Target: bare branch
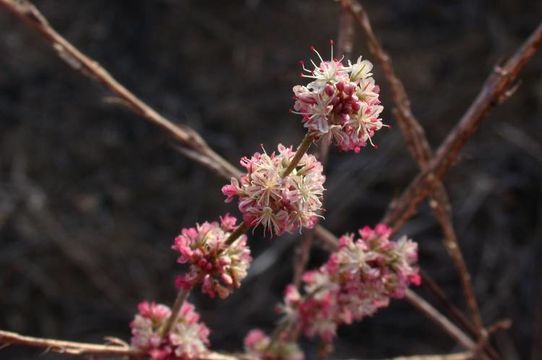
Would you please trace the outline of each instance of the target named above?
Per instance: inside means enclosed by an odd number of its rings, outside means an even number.
[[[482,121],[493,108],[509,97],[509,90],[514,87],[514,83],[520,73],[542,44],[542,22],[524,43],[506,63],[503,67],[496,67],[484,84],[479,94],[460,121],[443,142],[425,170],[420,173],[410,184],[399,198],[390,205],[383,222],[391,224],[394,229],[398,229],[414,214],[423,199],[431,193],[435,186],[435,178],[440,180],[457,160],[460,150],[476,131]]]
[[[53,48],[61,59],[76,70],[91,77],[117,96],[128,109],[144,118],[151,123],[159,128],[180,144],[216,164],[210,169],[216,171],[227,178],[238,175],[238,170],[213,150],[209,146],[196,131],[187,126],[175,124],[161,115],[118,82],[114,77],[97,62],[81,52],[51,27],[48,22],[35,6],[28,1],[0,0],[0,4],[19,18],[30,27],[38,32]],[[199,161],[203,166],[208,164],[204,161]]]
[[[423,299],[411,290],[407,290],[405,297],[410,303],[436,323],[443,329],[453,338],[467,350],[475,350],[477,344],[460,329],[452,323],[443,315]]]
[[[145,358],[145,355],[139,351],[123,345],[107,345],[69,341],[59,340],[55,339],[41,338],[21,335],[17,333],[0,330],[0,344],[5,344],[9,345],[14,344],[40,348],[59,353],[74,355],[98,355],[107,357],[120,356],[125,356],[130,358],[141,359]],[[204,356],[197,358],[203,360],[226,360],[249,359],[243,356],[237,356],[213,352],[209,352]]]
[[[437,355],[421,355],[407,356],[403,356],[386,359],[383,360],[464,360],[473,359],[472,354],[468,353],[455,353],[457,354]]]
[[[12,332],[0,330],[0,343],[7,344],[16,344],[44,348],[56,352],[75,355],[92,354],[108,356],[117,356],[122,355],[126,356],[139,357],[143,355],[141,353],[127,346],[84,343],[68,341],[52,339],[40,338],[25,336]]]

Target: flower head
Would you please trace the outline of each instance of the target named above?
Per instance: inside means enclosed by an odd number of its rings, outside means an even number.
[[[327,141],[333,141],[340,150],[347,151],[353,150],[357,152],[368,143],[372,144],[372,138],[376,131],[384,126],[380,117],[383,108],[380,104],[379,95],[379,88],[375,83],[371,71],[373,67],[372,63],[359,57],[355,63],[343,64],[342,59],[333,59],[333,47],[332,45],[331,60],[325,62],[315,49],[311,48],[319,60],[319,64],[311,60],[313,69],[306,68],[302,61],[303,72],[300,76],[313,80],[305,86],[296,84],[293,88],[295,102],[293,112],[302,116],[303,123],[313,137]]]
[[[195,228],[186,228],[181,230],[181,234],[176,237],[172,248],[180,253],[178,263],[190,265],[188,271],[177,278],[177,285],[186,289],[191,288],[202,282],[202,291],[212,297],[218,296],[225,299],[234,289],[239,287],[242,279],[247,275],[247,270],[251,261],[250,250],[247,245],[247,235],[242,235],[229,245],[225,242],[234,229],[237,219],[227,214],[220,218],[220,222],[197,224]]]
[[[271,338],[262,331],[258,329],[252,329],[247,335],[244,340],[245,350],[248,355],[256,357],[257,359],[266,360],[304,360],[304,354],[296,343],[288,340],[285,336],[280,336],[271,345]]]
[[[284,315],[291,323],[295,323],[302,332],[311,337],[317,335],[328,341],[334,336],[338,325],[351,323],[372,315],[379,309],[388,305],[391,298],[401,298],[410,284],[419,285],[420,281],[416,264],[417,258],[417,244],[405,237],[395,242],[389,240],[391,229],[381,223],[373,229],[368,227],[359,230],[360,238],[356,239],[351,234],[342,236],[337,250],[331,254],[327,262],[317,270],[306,272],[303,277],[304,296],[293,286],[289,286],[286,291],[284,305],[280,308]]]
[[[232,178],[231,183],[223,187],[222,191],[227,198],[226,202],[232,201],[235,196],[239,197],[239,209],[243,214],[243,219],[246,224],[253,227],[262,225],[268,233],[279,235],[285,232],[290,232],[303,227],[312,228],[320,215],[324,189],[323,184],[326,178],[322,174],[323,168],[313,155],[304,154],[294,170],[289,175],[282,177],[295,153],[291,148],[279,144],[277,153],[256,153],[250,158],[245,157],[241,160],[241,164],[247,171],[239,180]]]
[[[194,306],[189,303],[185,302],[182,307],[178,317],[167,337],[161,337],[161,330],[164,325],[171,314],[170,308],[164,305],[146,302],[141,302],[138,307],[138,312],[130,325],[132,332],[131,344],[133,348],[143,351],[153,360],[186,360],[199,357],[207,352],[209,330],[203,323],[199,322],[199,314],[195,311]]]

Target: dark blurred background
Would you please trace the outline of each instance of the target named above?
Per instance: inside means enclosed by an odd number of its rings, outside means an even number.
[[[129,340],[129,324],[139,300],[148,299],[170,304],[176,295],[172,283],[179,270],[170,246],[178,231],[199,221],[212,220],[227,211],[238,214],[233,204],[224,204],[220,188],[226,181],[178,154],[160,131],[107,99],[111,94],[66,66],[41,39],[2,9],[0,16],[0,304],[0,328],[31,335],[96,342],[108,335]],[[287,113],[292,104],[291,87],[299,82],[297,60],[309,58],[311,43],[328,55],[328,40],[337,37],[339,5],[332,1],[180,1],[44,0],[35,2],[61,34],[109,69],[113,75],[167,117],[196,128],[215,149],[233,162],[264,147],[272,150],[278,142],[297,145],[304,133],[298,117]],[[494,344],[506,359],[542,359],[534,344],[541,344],[542,202],[542,56],[538,53],[523,73],[520,87],[511,99],[493,111],[463,151],[460,161],[446,178],[459,239],[472,274],[486,326],[506,317],[513,320],[513,328],[494,337]],[[471,102],[494,65],[511,54],[542,19],[542,1],[472,1],[391,0],[363,2],[410,95],[414,111],[422,123],[433,147],[437,147]],[[331,152],[329,161],[325,226],[339,234],[377,223],[391,199],[398,195],[417,171],[392,116],[388,90],[377,67],[375,76],[382,86],[386,122],[393,127],[376,135],[380,149],[365,148],[360,154]],[[258,232],[250,239],[255,260],[244,286],[226,301],[206,299],[197,292],[191,298],[212,330],[213,348],[237,352],[247,331],[256,326],[270,331],[276,318],[273,308],[292,275],[293,252],[298,235],[269,240]],[[404,301],[395,301],[372,318],[339,331],[334,357],[378,358],[421,353],[443,353],[459,350],[450,338]],[[421,266],[433,276],[457,305],[465,306],[455,271],[441,244],[441,233],[426,205],[403,230],[421,244]],[[0,351],[1,359],[67,358],[33,349],[11,347]],[[357,25],[354,55],[362,54],[372,60]],[[313,250],[311,264],[314,268],[326,258],[323,251]],[[313,357],[314,344],[307,342],[308,359]]]

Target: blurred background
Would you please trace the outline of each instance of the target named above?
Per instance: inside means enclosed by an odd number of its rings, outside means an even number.
[[[0,328],[30,335],[86,341],[101,341],[105,335],[129,339],[129,326],[137,303],[145,299],[171,304],[175,296],[174,277],[181,271],[169,246],[180,229],[230,212],[238,214],[234,204],[224,204],[220,188],[226,181],[180,155],[160,131],[107,99],[111,94],[66,66],[38,36],[1,9],[0,22]],[[309,58],[312,44],[328,55],[328,40],[336,38],[340,5],[330,0],[160,1],[60,1],[34,1],[58,31],[109,70],[118,80],[166,116],[196,129],[220,153],[236,165],[240,157],[277,144],[296,145],[304,136],[299,117],[287,112],[292,105],[292,86],[298,83],[298,60]],[[462,157],[446,178],[458,234],[475,286],[486,326],[506,317],[514,321],[511,330],[497,333],[493,343],[506,359],[542,359],[542,260],[542,54],[537,54],[522,74],[520,87],[511,99],[494,110],[462,152]],[[412,100],[413,111],[424,126],[431,145],[436,148],[472,101],[495,64],[506,59],[542,20],[542,2],[528,0],[388,1],[363,1],[377,32]],[[385,109],[384,120],[393,127],[376,135],[379,149],[365,148],[360,154],[331,152],[327,172],[326,217],[324,225],[338,235],[377,222],[394,196],[398,195],[417,172],[390,111],[389,90],[376,67]],[[212,330],[213,349],[240,351],[245,333],[254,326],[270,330],[277,318],[273,310],[290,280],[297,234],[271,240],[256,231],[250,241],[255,260],[244,286],[226,301],[208,299],[195,292],[191,298]],[[395,300],[392,305],[360,323],[340,329],[333,357],[379,358],[422,353],[445,353],[459,350],[454,341],[404,301]],[[442,236],[426,204],[402,231],[420,243],[420,264],[445,290],[452,301],[464,309],[464,302],[456,273],[441,244]],[[1,359],[53,359],[70,357],[17,347],[0,350]],[[371,60],[361,32],[356,25],[355,58],[360,53]],[[313,250],[310,266],[317,267],[326,258],[322,250]],[[308,358],[314,358],[314,343],[304,342]]]

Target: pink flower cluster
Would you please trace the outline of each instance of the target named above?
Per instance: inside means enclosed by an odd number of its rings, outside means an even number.
[[[199,322],[199,314],[195,311],[194,306],[186,302],[182,306],[180,313],[170,332],[166,337],[162,338],[161,333],[162,328],[171,314],[171,310],[167,306],[153,303],[143,302],[138,305],[138,312],[130,325],[132,333],[131,345],[134,349],[142,351],[149,356],[151,360],[185,360],[197,358],[205,354],[207,350],[209,330],[203,323]]]
[[[385,225],[381,224],[372,229],[368,227],[359,230],[360,238],[354,239],[353,234],[341,236],[339,247],[322,267],[315,271],[306,272],[303,277],[305,295],[301,294],[292,284],[286,288],[285,303],[281,309],[287,319],[310,337],[317,335],[329,342],[334,336],[338,325],[351,323],[373,314],[379,309],[388,305],[390,298],[402,298],[409,284],[420,285],[420,279],[417,266],[417,244],[411,240],[404,237],[395,242],[388,240],[392,230]]]
[[[262,331],[258,329],[254,329],[249,332],[245,338],[244,342],[246,354],[260,360],[304,360],[304,355],[302,351],[295,342],[287,340],[285,336],[277,338],[271,345],[271,338]]]
[[[241,235],[231,244],[227,244],[226,241],[236,226],[237,219],[228,214],[220,218],[220,222],[197,224],[195,228],[186,228],[181,230],[181,234],[176,237],[172,248],[181,254],[177,261],[182,264],[190,264],[188,272],[177,277],[177,287],[189,289],[202,282],[202,292],[212,297],[217,295],[221,298],[226,298],[234,289],[239,287],[241,282],[245,277],[252,258],[251,258],[246,235]]]
[[[295,103],[293,112],[302,115],[302,120],[309,133],[318,139],[325,139],[325,141],[333,141],[340,150],[359,152],[361,148],[366,146],[367,142],[372,143],[371,139],[375,132],[384,126],[380,117],[383,108],[380,104],[379,95],[379,87],[375,83],[371,71],[373,67],[372,63],[359,57],[355,63],[342,64],[342,59],[333,59],[333,49],[330,61],[324,61],[318,52],[313,48],[320,61],[319,66],[311,60],[314,70],[307,69],[302,61],[303,72],[301,76],[313,80],[307,86],[297,85],[293,87]]]
[[[255,153],[251,158],[243,157],[240,164],[248,171],[239,180],[232,178],[230,183],[222,188],[223,194],[227,197],[226,202],[231,202],[236,195],[239,199],[239,209],[242,213],[244,222],[251,227],[261,225],[271,234],[279,235],[285,232],[290,232],[303,227],[312,228],[320,215],[322,204],[325,177],[322,173],[323,168],[313,155],[304,154],[294,170],[287,177],[283,175],[295,153],[292,148],[278,144],[278,153]]]

